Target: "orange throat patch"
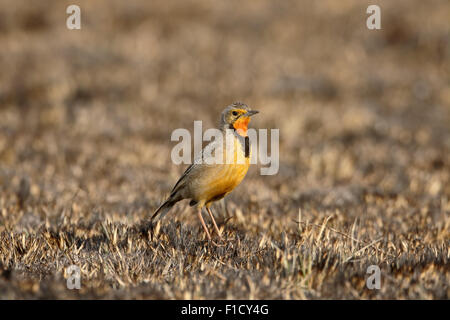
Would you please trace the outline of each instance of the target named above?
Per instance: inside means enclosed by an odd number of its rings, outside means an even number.
[[[236,120],[233,124],[233,126],[236,130],[238,134],[244,137],[248,136],[247,135],[248,125],[250,121],[250,117],[245,117],[243,116]]]

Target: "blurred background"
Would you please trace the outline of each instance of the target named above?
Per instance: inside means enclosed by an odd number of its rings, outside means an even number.
[[[363,233],[369,237],[386,236],[393,231],[406,234],[419,228],[436,230],[429,242],[448,241],[450,201],[450,1],[378,1],[268,1],[192,1],[12,1],[0,0],[0,231],[11,230],[19,232],[54,225],[67,207],[72,212],[64,218],[73,221],[94,221],[107,219],[133,225],[150,214],[167,194],[185,167],[172,164],[169,153],[176,143],[170,141],[171,132],[178,127],[193,130],[193,120],[203,120],[203,129],[216,126],[222,109],[233,101],[242,101],[260,112],[250,123],[255,128],[280,128],[280,170],[276,176],[261,176],[253,167],[243,184],[229,198],[228,209],[248,230],[258,232],[262,220],[278,225],[291,223],[302,207],[304,218],[319,222],[327,215],[324,210],[341,210],[336,222],[347,229],[357,216],[368,229]],[[66,6],[77,3],[81,9],[81,30],[67,30]],[[366,9],[371,3],[381,6],[381,30],[368,30]],[[186,222],[192,216],[184,211],[173,217]],[[246,207],[257,215],[245,216]],[[186,209],[187,204],[179,204],[179,209]]]

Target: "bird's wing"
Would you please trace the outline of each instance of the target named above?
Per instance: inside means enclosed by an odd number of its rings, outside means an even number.
[[[193,168],[195,165],[195,163],[194,163],[190,165],[189,165],[185,171],[182,175],[178,180],[174,186],[171,192],[171,196],[175,194],[178,189],[182,184],[184,180],[185,180],[189,173]]]
[[[200,153],[195,156],[194,161],[190,166],[186,168],[186,169],[177,182],[170,193],[171,197],[175,195],[180,188],[184,187],[184,182],[192,175],[196,175],[198,172],[203,170],[212,165],[204,162],[211,158],[212,158],[212,154],[219,154],[219,158],[223,153],[223,141],[212,141],[205,146]]]

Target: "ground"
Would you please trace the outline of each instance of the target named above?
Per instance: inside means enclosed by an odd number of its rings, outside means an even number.
[[[450,70],[449,1],[275,1],[76,1],[81,9],[81,30],[66,29],[66,8],[72,1],[0,1],[0,286],[0,298],[229,299],[448,299],[450,295]],[[156,226],[153,239],[141,227],[167,195],[186,165],[174,165],[169,154],[176,143],[170,140],[171,132],[179,127],[193,131],[193,120],[203,120],[203,129],[217,126],[221,109],[239,99],[260,112],[251,122],[252,128],[280,129],[280,172],[271,176],[260,175],[261,164],[253,165],[240,187],[212,208],[226,240],[221,247],[208,242],[188,201],[181,202]],[[370,3],[381,6],[381,30],[366,29],[367,7]],[[65,284],[70,264],[81,268],[81,290],[69,290]],[[366,287],[368,266],[377,265],[381,272],[380,290]]]

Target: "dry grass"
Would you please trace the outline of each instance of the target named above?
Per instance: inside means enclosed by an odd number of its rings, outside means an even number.
[[[244,298],[277,299],[327,298],[391,298],[448,299],[450,295],[450,54],[449,27],[450,5],[448,1],[381,1],[383,31],[370,31],[365,28],[365,9],[369,3],[358,1],[264,1],[186,1],[168,4],[164,1],[78,1],[82,11],[82,31],[70,31],[65,28],[65,2],[0,1],[0,282],[0,298]],[[213,207],[228,242],[221,248],[206,243],[199,223],[185,201],[177,206],[157,228],[154,240],[139,232],[139,227],[163,199],[183,169],[170,162],[170,132],[177,127],[192,129],[194,120],[204,120],[204,128],[215,126],[220,109],[235,100],[242,100],[261,112],[251,124],[258,128],[280,128],[280,172],[274,176],[260,176],[258,167],[252,168],[241,186],[224,201]],[[77,291],[66,290],[65,271],[71,263],[82,267],[82,289]],[[366,268],[375,263],[383,270],[381,290],[368,290],[365,285]]]

